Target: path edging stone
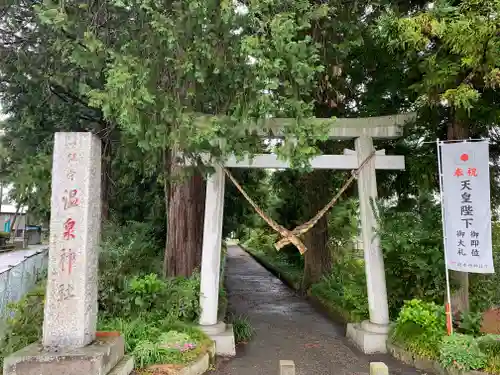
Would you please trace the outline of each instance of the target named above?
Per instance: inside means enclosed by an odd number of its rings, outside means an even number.
[[[210,367],[214,362],[215,356],[215,344],[213,341],[211,345],[205,353],[200,355],[197,359],[191,362],[183,367],[176,369],[169,368],[167,373],[174,375],[201,375],[208,371]],[[154,365],[149,367],[154,370],[154,366],[155,367],[161,368],[161,365]]]
[[[441,375],[491,375],[488,373],[475,370],[467,371],[463,371],[453,368],[445,368],[436,360],[429,359],[415,354],[408,351],[395,344],[388,341],[387,344],[388,353],[402,362],[421,370]]]

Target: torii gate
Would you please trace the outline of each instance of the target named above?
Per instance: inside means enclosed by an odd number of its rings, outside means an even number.
[[[380,150],[361,170],[358,177],[358,186],[361,222],[370,319],[359,324],[347,324],[347,335],[365,354],[387,352],[386,345],[389,328],[389,317],[384,262],[378,238],[375,234],[376,220],[370,201],[377,198],[376,169],[401,170],[405,167],[404,156],[386,156],[384,150]],[[207,179],[202,256],[200,295],[201,316],[199,322],[202,330],[208,334],[216,343],[216,353],[223,355],[235,355],[234,335],[231,326],[217,320],[219,288],[225,179],[225,174],[220,166],[215,166],[215,172]],[[329,135],[329,139],[354,139],[355,150],[345,150],[343,155],[323,155],[313,158],[310,162],[313,169],[356,169],[374,150],[373,139],[393,139],[401,136],[401,128],[405,122],[414,119],[415,113],[400,115],[364,118],[316,119],[312,121],[328,121],[332,123]],[[225,164],[226,168],[289,168],[289,163],[279,160],[275,154],[258,154],[251,160],[238,161],[233,156]],[[270,119],[266,124],[279,136],[281,127],[290,119]]]

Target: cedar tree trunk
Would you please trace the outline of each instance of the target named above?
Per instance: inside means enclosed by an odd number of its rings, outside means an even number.
[[[327,215],[324,215],[315,226],[308,231],[304,237],[304,243],[308,249],[304,255],[304,266],[303,289],[306,290],[313,284],[319,282],[323,276],[328,274],[331,270],[332,262],[332,257],[329,248],[327,247],[328,239],[328,226]],[[316,170],[306,176],[304,194],[306,195],[305,201],[309,208],[307,216],[309,218],[313,217],[331,199],[328,187],[326,183],[329,173],[321,170]]]
[[[165,158],[164,163],[169,164],[168,171],[169,184],[165,183],[165,196],[167,212],[167,232],[164,263],[164,275],[170,277],[179,276],[190,277],[195,270],[200,269],[201,261],[206,186],[206,182],[200,174],[196,173],[186,177],[182,177],[183,168],[178,165],[168,162],[173,158]]]

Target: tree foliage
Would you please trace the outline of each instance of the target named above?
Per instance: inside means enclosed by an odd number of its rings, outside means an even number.
[[[315,87],[317,74],[324,69],[319,60],[318,47],[304,31],[327,14],[327,7],[306,2],[254,1],[242,7],[232,2],[206,1],[179,1],[166,4],[146,0],[142,1],[43,2],[8,2],[2,12],[2,100],[10,117],[3,126],[7,134],[3,142],[9,149],[9,175],[16,183],[16,198],[38,212],[41,218],[48,218],[50,162],[52,135],[55,131],[92,131],[103,140],[104,202],[123,221],[131,219],[152,220],[157,226],[165,217],[165,204],[160,204],[159,193],[163,193],[162,201],[169,205],[171,238],[186,238],[180,231],[200,230],[191,226],[177,228],[172,225],[183,220],[170,201],[184,195],[198,195],[205,188],[181,191],[183,174],[175,165],[179,151],[201,168],[199,156],[204,152],[219,160],[230,154],[251,154],[262,148],[256,133],[264,129],[261,119],[279,116],[293,118],[283,130],[286,137],[296,140],[280,151],[297,163],[303,163],[317,150],[309,144],[322,133],[303,120],[312,113],[312,102],[308,93]],[[131,197],[140,197],[133,209],[129,203]],[[173,246],[181,250],[186,244],[176,242]],[[189,175],[194,170],[184,169]]]
[[[97,87],[84,78],[79,81],[80,93],[88,98],[91,105],[103,111],[105,118],[118,124],[123,131],[137,139],[138,146],[146,150],[176,149],[195,159],[201,152],[207,152],[216,157],[225,157],[229,152],[239,154],[251,152],[256,145],[257,138],[250,135],[260,127],[256,120],[272,116],[298,118],[285,129],[286,136],[298,138],[298,147],[304,147],[310,139],[307,122],[299,120],[311,114],[311,102],[304,99],[306,93],[314,87],[317,73],[322,70],[316,46],[310,37],[300,33],[324,15],[325,6],[313,6],[307,1],[252,1],[247,4],[244,11],[238,11],[236,3],[226,1],[175,1],[167,4],[145,0],[124,2],[120,1],[85,4],[64,1],[64,5],[41,6],[38,12],[42,21],[56,33],[72,35],[57,45],[81,68],[90,73],[91,78],[98,75],[94,66],[103,67],[101,73],[104,78],[103,87]]]

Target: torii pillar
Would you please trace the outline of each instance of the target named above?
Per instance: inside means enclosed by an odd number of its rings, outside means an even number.
[[[222,320],[218,320],[218,308],[220,281],[220,272],[222,245],[222,234],[225,181],[225,174],[220,166],[215,166],[215,171],[207,180],[206,188],[205,211],[202,253],[201,275],[200,288],[200,302],[201,312],[199,321],[201,330],[205,332],[215,343],[215,348],[216,354],[226,356],[236,356],[236,351],[234,333],[231,325],[225,324]]]
[[[376,234],[377,222],[373,204],[377,197],[376,168],[376,159],[372,158],[358,174],[358,190],[363,248],[369,310],[369,320],[364,321],[360,324],[352,323],[347,324],[346,336],[353,341],[365,354],[382,353],[387,353],[386,343],[389,331],[389,317],[387,291],[383,256],[378,235]],[[374,151],[372,137],[362,136],[355,140],[355,151],[345,149],[344,154],[356,154],[360,164]],[[404,156],[396,156],[402,165],[404,170]],[[376,155],[384,155],[384,150],[376,151]]]

